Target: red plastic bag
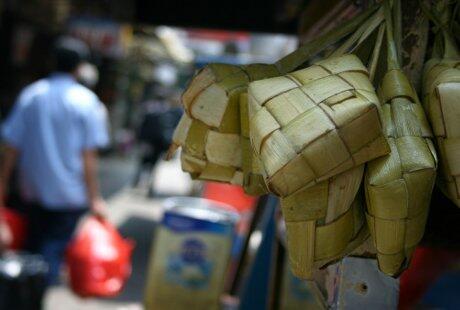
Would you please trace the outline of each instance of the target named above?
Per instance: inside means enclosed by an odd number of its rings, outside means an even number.
[[[25,245],[27,236],[27,223],[28,225],[27,217],[16,211],[9,208],[0,208],[1,215],[10,229],[12,237],[12,241],[8,248],[8,249],[13,250],[18,250],[22,249]]]
[[[85,220],[79,228],[75,237],[67,249],[66,258],[69,272],[70,284],[73,291],[78,295],[84,297],[94,296],[105,297],[109,297],[117,295],[122,289],[131,272],[131,256],[134,245],[133,241],[124,239],[112,224],[105,220],[91,216]]]

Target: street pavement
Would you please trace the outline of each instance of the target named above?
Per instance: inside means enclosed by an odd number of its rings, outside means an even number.
[[[143,309],[142,304],[146,279],[149,255],[156,225],[162,214],[162,200],[166,197],[176,195],[188,195],[192,189],[192,183],[189,177],[181,171],[179,162],[177,158],[170,162],[160,162],[153,174],[153,185],[157,195],[162,198],[147,198],[146,183],[137,188],[130,188],[136,168],[135,160],[131,158],[123,158],[111,157],[102,159],[100,165],[100,174],[101,190],[109,205],[109,220],[117,226],[122,235],[135,241],[136,245],[132,259],[133,269],[132,274],[121,294],[117,297],[108,299],[100,298],[81,298],[73,294],[64,281],[62,285],[50,289],[45,298],[45,310],[107,310],[111,309],[120,310],[134,310]]]

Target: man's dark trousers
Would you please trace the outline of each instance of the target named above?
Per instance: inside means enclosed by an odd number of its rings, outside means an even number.
[[[72,237],[79,220],[89,210],[86,208],[72,209],[68,208],[50,209],[46,208],[39,204],[31,204],[27,206],[28,219],[29,221],[28,227],[27,250],[32,253],[43,255],[44,260],[49,264],[49,272],[47,278],[48,285],[53,285],[59,283],[59,274],[65,251]]]

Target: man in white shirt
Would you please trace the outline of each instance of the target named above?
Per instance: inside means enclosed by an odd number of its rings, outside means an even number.
[[[58,278],[59,270],[65,248],[72,235],[79,219],[88,209],[100,216],[105,212],[105,205],[99,193],[96,171],[97,157],[97,149],[106,146],[109,142],[106,109],[93,92],[75,81],[75,76],[79,66],[88,54],[88,48],[80,41],[69,38],[62,38],[55,47],[56,65],[56,72],[47,78],[35,82],[25,88],[20,94],[9,117],[2,126],[2,135],[6,145],[4,159],[0,173],[0,202],[3,203],[7,193],[8,183],[13,166],[18,162],[22,199],[26,201],[29,215],[29,227],[28,250],[42,255],[50,265],[49,284],[55,283]]]

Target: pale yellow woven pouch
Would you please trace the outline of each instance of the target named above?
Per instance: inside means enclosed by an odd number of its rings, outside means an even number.
[[[427,63],[424,78],[424,96],[425,108],[433,129],[437,144],[437,148],[440,159],[440,174],[438,177],[438,185],[450,200],[460,207],[460,104],[459,100],[460,96],[460,59],[432,59]]]
[[[182,100],[184,104],[185,112],[177,128],[173,138],[173,144],[170,150],[170,155],[179,147],[183,148],[181,158],[183,170],[190,173],[193,178],[231,183],[241,185],[243,184],[242,160],[242,154],[240,138],[240,109],[239,96],[246,88],[249,81],[267,76],[274,76],[279,74],[274,65],[258,65],[240,66],[220,64],[210,64],[196,75],[183,95]]]
[[[391,275],[398,275],[407,265],[415,248],[421,239],[423,235],[431,194],[435,179],[437,164],[436,154],[432,143],[430,139],[432,135],[422,107],[410,82],[399,67],[398,56],[393,38],[392,21],[388,2],[386,2],[386,31],[388,51],[388,71],[382,81],[378,92],[382,105],[383,120],[385,131],[391,150],[390,154],[370,162],[367,166],[365,178],[365,187],[368,211],[367,218],[369,229],[376,247],[379,267],[382,272]]]
[[[256,153],[262,161],[269,190],[281,197],[287,197],[302,188],[307,188],[338,174],[388,153],[390,149],[382,132],[381,122],[377,108],[378,102],[374,89],[368,78],[367,69],[355,55],[346,55],[323,60],[308,68],[279,77],[257,81],[249,85],[249,106],[251,142]]]
[[[437,184],[447,197],[460,208],[460,104],[459,100],[460,96],[460,56],[455,41],[449,31],[447,25],[443,25],[441,20],[438,17],[438,13],[434,7],[431,15],[428,11],[427,13],[435,22],[441,30],[437,37],[443,41],[443,47],[442,56],[439,57],[435,56],[426,63],[424,73],[423,93],[424,95],[424,107],[434,132],[438,154],[440,158],[440,172],[437,179]]]

